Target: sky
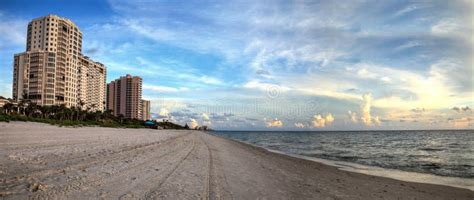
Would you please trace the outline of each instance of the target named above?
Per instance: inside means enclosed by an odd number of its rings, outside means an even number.
[[[72,1],[46,0],[41,2],[20,0],[0,0],[0,96],[11,97],[13,54],[25,51],[27,23],[34,18],[52,14],[68,18],[78,25],[83,34],[83,54],[107,66],[107,82],[127,74],[143,77],[143,98],[151,101],[151,109],[154,118],[194,126],[206,125],[218,130],[345,130],[442,129],[474,129],[473,58],[473,6],[471,0],[446,1],[378,1],[374,0],[328,1],[233,1],[156,1],[146,0]]]

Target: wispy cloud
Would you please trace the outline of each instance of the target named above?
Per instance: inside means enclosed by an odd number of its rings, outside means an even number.
[[[109,81],[127,73],[142,76],[144,80],[144,98],[151,99],[154,112],[180,123],[195,123],[203,125],[207,122],[219,128],[266,128],[270,123],[271,127],[292,128],[303,128],[319,127],[339,129],[350,128],[377,128],[377,123],[383,128],[400,125],[435,126],[453,126],[456,118],[465,124],[469,124],[467,117],[453,111],[453,107],[473,107],[472,57],[473,47],[472,11],[468,1],[426,1],[420,2],[380,1],[305,1],[247,2],[237,1],[215,2],[202,1],[178,2],[109,0],[110,15],[92,23],[79,16],[71,20],[80,22],[84,37],[83,53],[105,64]],[[7,80],[0,81],[0,93],[9,96],[11,92],[11,71],[12,55],[24,49],[26,26],[30,16],[12,16],[16,10],[0,10],[0,73]],[[424,108],[425,112],[412,112],[413,108]],[[371,93],[370,99],[364,93]]]
[[[146,90],[150,90],[156,92],[163,93],[178,92],[183,91],[187,91],[190,89],[186,88],[176,88],[172,87],[164,86],[155,85],[143,84],[143,89]]]
[[[14,45],[22,46],[26,46],[26,39],[27,27],[28,21],[25,19],[20,19],[16,17],[10,16],[6,16],[5,14],[0,11],[0,33],[2,36],[0,39],[0,48],[4,48],[13,46]]]

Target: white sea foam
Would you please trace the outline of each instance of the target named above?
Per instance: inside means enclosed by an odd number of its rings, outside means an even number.
[[[268,151],[272,152],[286,155],[294,157],[313,161],[336,167],[341,170],[360,173],[370,175],[390,178],[398,180],[410,182],[425,183],[433,184],[450,186],[454,187],[465,188],[474,191],[474,179],[451,177],[440,176],[429,174],[412,172],[400,171],[402,170],[388,169],[379,167],[369,166],[353,163],[341,161],[334,161],[323,159],[288,153],[274,150],[266,148]]]

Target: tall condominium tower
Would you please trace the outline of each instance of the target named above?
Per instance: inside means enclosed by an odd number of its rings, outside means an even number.
[[[115,116],[119,116],[121,115],[126,118],[142,119],[142,104],[141,100],[142,94],[142,81],[141,77],[129,75],[131,74],[127,74],[126,76],[123,76],[107,84],[107,109],[112,111]]]
[[[150,101],[148,100],[142,100],[144,99],[141,100],[142,104],[142,119],[145,120],[151,120],[150,105]]]
[[[26,52],[15,54],[13,66],[13,99],[16,101],[26,98],[39,105],[59,105],[63,104],[68,107],[77,106],[87,107],[94,110],[104,110],[106,68],[102,63],[95,62],[81,54],[82,46],[82,33],[74,23],[68,19],[53,15],[33,19],[28,25],[26,47]]]
[[[77,89],[78,101],[78,105],[83,107],[88,108],[94,111],[98,110],[101,111],[105,110],[105,106],[106,96],[105,94],[106,90],[106,70],[104,65],[98,62],[95,62],[85,56],[82,56],[79,58],[80,62],[80,67],[77,72],[78,82]]]

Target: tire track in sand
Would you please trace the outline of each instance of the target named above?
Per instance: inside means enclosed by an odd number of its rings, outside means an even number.
[[[196,143],[195,139],[194,138],[193,143],[191,150],[183,157],[179,160],[179,161],[165,177],[160,181],[158,185],[147,192],[145,193],[144,198],[147,199],[155,199],[160,193],[159,191],[163,184],[167,182],[167,181],[176,171],[181,165],[189,156],[195,149]]]
[[[204,139],[205,133],[200,133],[200,138],[206,147],[208,151],[209,158],[207,183],[206,188],[205,194],[206,199],[233,199],[232,193],[222,188],[228,188],[228,186],[225,174],[222,170],[218,170],[214,159],[215,155],[213,154],[212,150],[209,145],[207,140]],[[218,175],[219,171],[221,173],[221,176]]]
[[[98,153],[94,156],[89,159],[79,160],[73,164],[58,166],[56,168],[37,171],[27,174],[15,175],[21,178],[14,177],[3,181],[3,187],[8,188],[23,188],[16,191],[9,190],[9,194],[22,193],[27,189],[30,184],[28,180],[43,180],[47,178],[54,178],[60,176],[65,176],[66,168],[68,172],[76,172],[81,169],[86,168],[102,166],[108,165],[112,165],[117,162],[123,162],[125,159],[140,155],[144,156],[146,152],[154,152],[150,150],[152,150],[168,144],[173,143],[189,135],[189,133],[175,137],[165,140],[158,141],[156,142],[129,147],[119,149],[107,154],[102,154]],[[43,193],[42,191],[37,194]],[[76,185],[82,185],[81,183]]]
[[[153,148],[160,145],[165,144],[186,136],[190,134],[189,133],[175,137],[162,141],[158,141],[150,143],[124,147],[119,149],[108,152],[98,152],[88,155],[73,157],[73,159],[66,159],[67,164],[61,164],[53,166],[46,169],[38,170],[25,173],[16,174],[6,178],[5,177],[3,181],[5,188],[18,186],[13,183],[23,180],[21,178],[31,178],[40,179],[49,176],[53,174],[59,174],[79,168],[88,166],[92,166],[99,163],[106,163],[115,160],[119,160],[123,157],[130,157],[129,153],[133,153],[138,154],[142,152],[148,152],[148,148]],[[102,159],[106,158],[107,160]],[[59,158],[55,158],[56,160]]]
[[[131,163],[127,165],[121,170],[119,170],[107,173],[101,173],[94,176],[85,177],[84,179],[76,180],[71,183],[67,185],[58,187],[53,189],[38,193],[29,197],[32,199],[48,199],[62,197],[66,197],[70,194],[74,192],[83,192],[93,188],[103,186],[109,179],[114,178],[120,178],[128,175],[130,171],[136,171],[150,166],[147,164],[155,162],[155,160],[171,155],[177,151],[181,150],[181,146],[173,144],[178,143],[178,139],[183,139],[183,137],[180,137],[168,142],[167,141],[167,146],[160,145],[158,148],[151,152],[158,152],[162,153],[155,156],[150,157],[144,156],[148,159],[146,161],[134,165]],[[163,151],[158,151],[159,148],[164,148]],[[118,160],[118,162],[122,162],[124,160]],[[166,147],[172,147],[170,148],[165,148]],[[190,134],[184,135],[186,136]]]

